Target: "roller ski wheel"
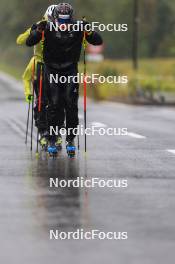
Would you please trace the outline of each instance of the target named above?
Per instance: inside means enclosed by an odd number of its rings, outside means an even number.
[[[49,147],[48,145],[47,151],[50,157],[54,158],[53,159],[57,157],[58,151],[57,147],[54,145],[50,145]]]
[[[71,141],[66,143],[66,147],[67,153],[69,158],[74,158],[75,156],[76,148],[74,144],[75,143]]]

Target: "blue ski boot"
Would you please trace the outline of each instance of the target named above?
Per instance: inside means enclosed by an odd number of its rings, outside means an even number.
[[[75,153],[76,149],[74,142],[74,140],[66,142],[66,146],[68,157],[72,158],[75,157]]]
[[[47,149],[48,153],[50,156],[51,157],[56,158],[57,154],[58,154],[58,150],[56,145],[55,144],[55,138],[53,138],[49,140],[49,144]]]
[[[58,150],[56,146],[54,145],[49,145],[47,149],[48,153],[50,157],[56,158],[57,154],[58,154]]]

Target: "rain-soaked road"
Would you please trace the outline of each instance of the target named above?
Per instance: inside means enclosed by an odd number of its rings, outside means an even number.
[[[106,127],[128,128],[129,136],[98,136],[88,137],[88,154],[86,158],[83,153],[83,138],[80,138],[81,148],[75,159],[71,160],[66,157],[65,147],[56,160],[52,160],[44,154],[37,160],[35,154],[31,155],[29,148],[24,143],[26,112],[26,105],[21,99],[20,87],[2,76],[0,78],[0,187],[0,264],[30,264],[67,263],[136,264],[172,264],[175,256],[175,155],[175,108],[139,107],[108,103],[98,103],[88,102],[88,123]],[[63,179],[74,179],[81,177],[88,179],[94,178],[128,180],[128,188],[100,188],[89,189],[81,188],[49,188],[49,177]],[[128,240],[61,240],[49,240],[49,230],[74,231],[78,229],[91,230],[97,229],[105,232],[112,231],[128,232]],[[82,104],[80,99],[80,120],[82,123]]]

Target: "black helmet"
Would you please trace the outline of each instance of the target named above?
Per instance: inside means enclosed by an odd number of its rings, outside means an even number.
[[[66,3],[62,3],[58,4],[54,9],[53,14],[54,19],[61,23],[65,23],[70,21],[72,19],[73,13],[73,8],[70,4]]]

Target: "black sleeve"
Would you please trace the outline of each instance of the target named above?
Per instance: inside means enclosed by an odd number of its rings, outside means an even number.
[[[86,39],[88,42],[89,43],[93,45],[102,45],[103,44],[103,40],[99,33],[98,33],[94,31],[95,32],[92,32],[88,35],[87,33]]]
[[[26,45],[30,47],[35,45],[39,43],[41,41],[42,37],[42,33],[39,32],[35,30],[31,31],[31,32],[29,36],[26,41]]]

